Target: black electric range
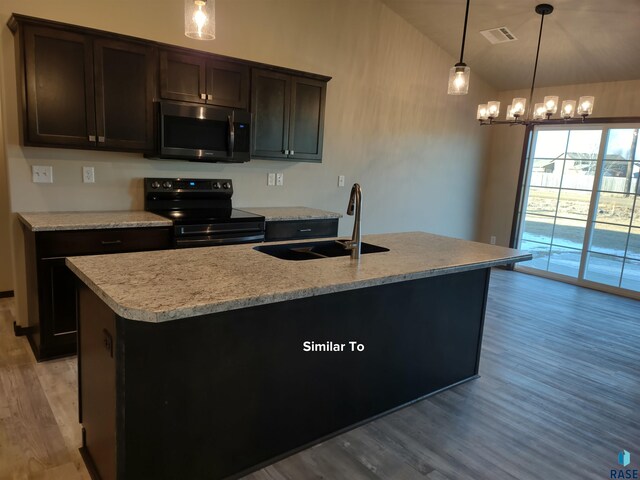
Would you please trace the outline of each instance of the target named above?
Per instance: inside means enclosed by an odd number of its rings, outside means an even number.
[[[232,208],[233,183],[229,179],[144,178],[145,210],[172,219],[174,227],[174,247],[180,248],[258,242],[264,241],[265,217],[238,209]]]

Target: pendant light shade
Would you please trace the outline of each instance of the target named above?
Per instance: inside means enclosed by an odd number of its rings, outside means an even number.
[[[468,93],[470,72],[470,68],[463,63],[459,63],[450,69],[448,88],[448,95],[464,95]]]
[[[215,0],[185,0],[184,12],[185,14],[185,35],[188,37],[201,40],[211,40],[215,39]]]
[[[459,62],[454,65],[450,70],[448,85],[448,95],[465,95],[468,93],[470,76],[470,68],[465,64],[463,60],[468,19],[470,0],[467,0],[461,49]]]

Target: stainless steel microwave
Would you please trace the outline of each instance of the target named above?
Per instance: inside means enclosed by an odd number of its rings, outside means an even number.
[[[160,120],[159,125],[159,157],[205,162],[221,162],[238,163],[250,161],[250,136],[251,114],[246,111],[220,107],[161,101],[159,105]]]

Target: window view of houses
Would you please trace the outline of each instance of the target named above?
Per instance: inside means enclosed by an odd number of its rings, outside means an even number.
[[[520,247],[534,252],[534,259],[524,266],[614,287],[640,291],[640,146],[638,142],[638,128],[590,127],[583,128],[549,127],[535,131],[527,185],[527,199],[520,236]]]

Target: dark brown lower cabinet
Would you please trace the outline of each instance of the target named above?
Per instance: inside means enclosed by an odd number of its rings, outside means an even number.
[[[486,268],[280,302],[157,323],[129,320],[119,316],[86,286],[79,282],[79,393],[83,434],[82,455],[95,480],[237,479],[296,452],[414,402],[477,377],[490,269]],[[304,342],[329,340],[346,345],[341,352],[304,352]],[[349,341],[363,346],[355,351]],[[307,478],[302,470],[298,478]]]
[[[29,327],[25,330],[37,361],[75,354],[77,338],[76,332],[77,316],[75,277],[65,265],[65,258],[71,256],[117,253],[136,251],[167,249],[171,248],[171,232],[169,228],[160,227],[70,231],[34,232],[24,227]]]
[[[293,240],[317,238],[330,237],[334,237],[338,235],[338,228],[339,218],[330,218],[327,219],[293,220],[289,221],[266,221],[265,241],[274,241]]]

